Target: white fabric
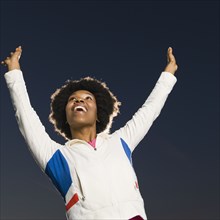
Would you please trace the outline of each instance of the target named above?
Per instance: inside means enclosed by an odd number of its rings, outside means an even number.
[[[153,90],[143,105],[134,115],[130,121],[123,127],[111,134],[102,133],[97,135],[96,146],[96,152],[89,144],[84,141],[75,139],[67,142],[64,146],[52,140],[47,134],[43,125],[31,105],[23,78],[23,73],[19,70],[13,70],[5,74],[5,78],[9,89],[19,128],[33,156],[44,172],[49,162],[53,157],[55,152],[59,150],[67,162],[70,172],[72,182],[65,196],[66,205],[76,192],[79,197],[79,201],[66,212],[67,218],[72,220],[77,219],[128,219],[138,215],[145,219],[147,219],[144,207],[144,203],[140,191],[136,186],[137,178],[133,167],[128,158],[122,145],[121,138],[126,143],[130,150],[132,152],[148,131],[154,121],[158,116],[168,96],[176,82],[176,77],[166,71],[162,73]]]

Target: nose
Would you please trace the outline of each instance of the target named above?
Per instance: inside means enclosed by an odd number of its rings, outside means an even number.
[[[81,99],[75,98],[74,97],[74,101],[73,99],[74,103],[84,103],[84,100],[80,98]]]

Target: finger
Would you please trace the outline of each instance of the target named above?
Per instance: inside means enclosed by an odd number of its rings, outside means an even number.
[[[4,62],[4,65],[8,65],[11,61],[11,58],[9,57],[5,57],[7,58],[3,61],[1,62]]]
[[[171,54],[170,58],[170,62],[176,62],[176,60],[173,54]]]
[[[20,46],[16,48],[16,51],[22,51],[22,50],[21,46]]]
[[[167,61],[169,64],[170,60],[170,53],[172,53],[172,48],[170,46],[167,51]]]
[[[22,50],[20,45],[19,47],[17,47],[13,55],[17,56],[18,61],[19,60],[21,56]]]
[[[12,52],[10,53],[11,57],[14,53]]]
[[[2,61],[1,64],[5,66],[7,66],[6,62],[4,61]]]
[[[169,47],[168,50],[167,56],[168,62],[176,62],[175,58],[172,52],[173,51],[171,47]]]

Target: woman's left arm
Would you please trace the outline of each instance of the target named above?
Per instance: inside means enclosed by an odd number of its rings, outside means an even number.
[[[150,95],[149,95],[147,99],[140,109],[133,115],[132,119],[127,122],[125,126],[121,128],[116,132],[124,142],[126,142],[132,152],[137,145],[144,137],[150,128],[154,121],[159,115],[166,101],[169,94],[172,90],[177,80],[174,75],[178,67],[176,63],[176,60],[173,54],[172,48],[168,48],[167,55],[167,61],[168,61],[167,65],[162,73]]]

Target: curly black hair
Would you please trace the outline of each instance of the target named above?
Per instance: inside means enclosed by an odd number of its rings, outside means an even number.
[[[67,80],[65,84],[60,88],[55,91],[51,96],[51,105],[50,103],[51,111],[49,117],[50,122],[54,125],[55,131],[66,139],[71,141],[72,137],[69,125],[67,122],[65,109],[69,98],[75,91],[82,90],[86,90],[90,92],[95,96],[97,108],[97,118],[99,119],[96,123],[96,132],[97,134],[105,130],[108,132],[111,127],[114,118],[119,112],[119,108],[120,104],[121,104],[109,89],[105,83],[101,81],[91,77],[85,77],[78,80]]]

